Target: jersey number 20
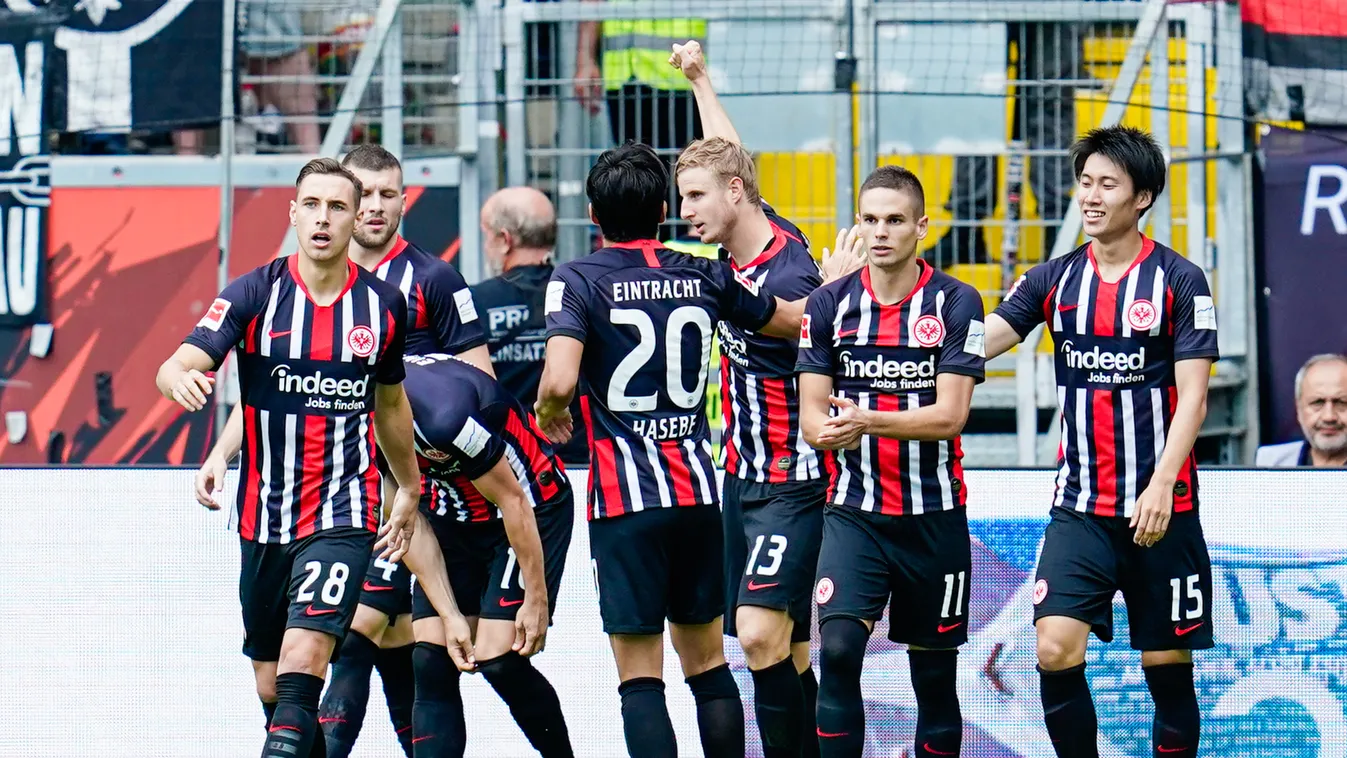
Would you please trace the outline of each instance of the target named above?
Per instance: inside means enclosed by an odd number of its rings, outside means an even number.
[[[671,312],[665,324],[666,393],[675,406],[685,409],[692,409],[705,402],[705,387],[709,362],[712,329],[709,316],[703,308],[692,306],[681,306]],[[641,341],[617,366],[610,380],[607,396],[608,409],[617,412],[647,412],[657,410],[659,392],[638,396],[627,395],[627,388],[633,377],[655,356],[657,341],[655,326],[650,315],[644,311],[636,309],[614,309],[610,311],[611,323],[636,326]],[[690,390],[684,386],[682,337],[684,329],[689,325],[697,327],[702,352],[698,359],[697,383]]]

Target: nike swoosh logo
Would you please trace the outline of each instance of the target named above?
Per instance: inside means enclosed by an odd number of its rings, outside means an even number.
[[[509,607],[522,604],[524,601],[523,599],[511,601],[506,601],[505,598],[500,598],[498,602],[499,602],[500,607]]]
[[[778,582],[760,584],[750,580],[747,586],[747,590],[753,591],[778,586]]]
[[[1187,748],[1181,747],[1169,748],[1162,746],[1157,745],[1156,749],[1162,753],[1172,753],[1183,752],[1187,750]]]
[[[337,609],[328,609],[320,610],[316,609],[312,606],[308,606],[305,611],[305,615],[310,617],[331,614],[337,612]]]
[[[835,738],[849,735],[849,732],[831,733],[825,732],[820,728],[816,728],[817,736],[825,738]]]
[[[937,629],[938,633],[945,633],[953,630],[961,626],[963,622],[959,622],[949,625],[940,624]],[[938,752],[936,751],[930,751],[933,752]]]
[[[268,335],[270,339],[274,339],[291,334],[292,330],[287,330],[278,332],[269,330]]]
[[[838,332],[838,338],[844,338],[853,336],[857,333],[858,329],[853,329],[851,330],[843,330]]]
[[[341,718],[319,718],[318,720],[319,724],[334,723],[345,723],[346,720]]]
[[[1200,622],[1187,628],[1175,628],[1175,632],[1176,636],[1183,636],[1201,627],[1204,622]]]
[[[1078,304],[1064,305],[1066,304],[1058,304],[1058,312],[1064,312],[1076,309],[1078,306]]]
[[[371,592],[382,591],[390,591],[395,588],[388,586],[381,586],[375,585],[368,581],[365,581],[362,586],[362,590]]]
[[[923,745],[924,750],[932,754],[936,755],[953,756],[958,755],[957,751],[953,752],[938,750],[930,746],[929,742]]]

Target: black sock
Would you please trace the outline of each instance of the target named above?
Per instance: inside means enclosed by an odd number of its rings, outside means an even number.
[[[685,679],[696,700],[699,732],[705,758],[742,758],[745,754],[745,730],[743,705],[737,685],[730,671],[730,666],[726,663]]]
[[[761,670],[750,670],[753,679],[755,696],[755,714],[762,742],[764,758],[798,758],[801,753],[802,734],[799,727],[804,707],[804,699],[800,677],[795,668],[793,659],[789,657]]]
[[[911,679],[918,707],[918,714],[915,735],[915,755],[919,758],[938,758],[944,756],[959,756],[963,726],[957,691],[957,650],[909,650],[909,659]]]
[[[621,700],[621,708],[625,740],[630,758],[677,758],[678,754],[675,735],[667,708],[664,691],[664,682],[658,678],[642,677],[620,683],[618,690]]]
[[[1046,727],[1058,758],[1097,758],[1097,716],[1084,672],[1086,664],[1082,664],[1060,671],[1046,671],[1039,667],[1041,686],[1041,697],[1044,710]]]
[[[346,758],[350,755],[363,723],[370,691],[370,678],[377,651],[376,645],[360,633],[350,630],[342,643],[340,655],[331,667],[331,680],[318,711],[318,722],[330,749],[327,758]]]
[[[820,748],[820,755],[829,758],[860,758],[864,747],[865,716],[860,684],[861,673],[869,632],[863,622],[850,618],[832,618],[821,626],[821,682],[818,696],[816,732]]]
[[[462,758],[466,748],[466,730],[464,710],[460,689],[460,672],[451,660],[446,647],[422,642],[417,642],[412,652],[415,675],[415,697],[413,709],[413,749],[416,758]]]
[[[478,662],[479,671],[509,708],[513,717],[533,747],[544,758],[573,758],[568,732],[557,694],[548,680],[528,660],[513,650],[501,656]]]
[[[265,719],[265,726],[269,729],[277,706],[276,702],[270,702],[262,701],[262,707],[264,711]]]
[[[799,674],[804,698],[804,709],[801,714],[802,734],[801,758],[819,758],[819,742],[817,731],[816,715],[819,687],[812,665]]]
[[[376,655],[375,663],[380,676],[391,720],[401,747],[408,758],[413,755],[412,740],[412,715],[415,693],[414,672],[412,658],[413,644],[394,648],[380,649]]]
[[[317,717],[318,703],[323,689],[324,681],[321,677],[295,672],[277,675],[276,680],[277,702],[261,758],[295,758],[309,755],[319,732]]]
[[[1200,738],[1200,712],[1195,691],[1192,663],[1175,663],[1142,668],[1155,704],[1155,714],[1153,728],[1154,756],[1166,758],[1194,758],[1197,754]]]

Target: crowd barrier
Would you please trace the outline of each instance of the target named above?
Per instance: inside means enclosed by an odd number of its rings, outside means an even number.
[[[237,594],[238,546],[224,513],[209,513],[193,502],[190,469],[0,469],[0,552],[10,564],[0,607],[0,756],[60,756],[216,758],[256,756],[263,724],[242,642]],[[1203,755],[1216,757],[1341,758],[1347,754],[1347,511],[1347,474],[1339,472],[1211,470],[1201,476],[1202,518],[1215,566],[1213,617],[1218,647],[1197,655],[1197,684],[1204,720]],[[960,652],[959,689],[965,721],[964,755],[976,758],[1046,758],[1053,753],[1042,726],[1030,619],[1032,575],[1052,488],[1052,471],[973,470],[967,473],[974,548],[970,642]],[[583,518],[577,521],[555,624],[537,664],[559,691],[577,756],[625,757],[615,669],[599,623]],[[1109,647],[1092,640],[1088,669],[1099,714],[1102,756],[1150,756],[1151,705],[1137,655],[1128,649],[1126,612],[1115,605],[1118,641]],[[905,654],[887,639],[882,621],[871,641],[863,681],[868,720],[866,756],[908,756],[915,714]],[[499,700],[478,676],[465,677],[470,756],[505,758],[534,755]],[[665,649],[668,698],[682,756],[700,756],[693,703],[671,649]],[[355,755],[365,758],[398,754],[378,683]],[[735,642],[727,640],[726,651],[748,704],[753,686]],[[751,706],[746,708],[751,756],[760,756]],[[582,492],[588,473],[575,470],[571,479]]]

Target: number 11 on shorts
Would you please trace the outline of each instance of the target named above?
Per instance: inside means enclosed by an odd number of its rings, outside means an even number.
[[[945,587],[941,618],[959,617],[963,616],[963,600],[965,593],[966,571],[961,571],[956,574],[945,574],[944,579]],[[954,590],[957,578],[957,592]]]

